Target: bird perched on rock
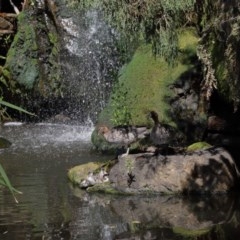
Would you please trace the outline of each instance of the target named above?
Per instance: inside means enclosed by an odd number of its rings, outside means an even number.
[[[125,126],[117,126],[111,129],[106,126],[100,126],[98,129],[98,134],[102,134],[105,139],[107,142],[116,144],[127,147],[127,154],[129,151],[129,145],[141,139],[145,138],[149,131],[146,127]]]
[[[151,117],[154,122],[154,125],[150,133],[150,139],[155,146],[162,148],[168,148],[169,144],[173,142],[174,138],[175,131],[176,131],[172,126],[165,124],[160,123],[158,116],[158,115],[155,111],[151,111],[149,115],[150,119]]]

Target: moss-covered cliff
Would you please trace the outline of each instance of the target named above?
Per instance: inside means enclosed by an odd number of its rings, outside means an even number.
[[[143,45],[138,48],[130,62],[122,70],[119,77],[119,82],[117,83],[108,105],[100,115],[98,124],[120,125],[123,124],[146,125],[152,125],[151,121],[147,117],[148,112],[155,109],[160,115],[161,121],[170,123],[186,133],[190,133],[189,124],[196,125],[202,125],[204,117],[201,104],[199,85],[201,81],[201,74],[197,72],[196,46],[198,39],[196,33],[192,27],[181,31],[179,37],[179,48],[181,52],[174,66],[170,66],[163,58],[154,56],[150,45]],[[191,133],[191,137],[195,132],[197,128]],[[194,138],[201,137],[199,135]]]

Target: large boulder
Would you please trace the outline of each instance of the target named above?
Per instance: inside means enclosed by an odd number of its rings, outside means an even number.
[[[165,194],[188,193],[208,193],[212,194],[219,193],[226,193],[238,185],[240,174],[231,156],[224,148],[216,147],[212,147],[207,149],[196,151],[189,153],[164,156],[162,155],[140,154],[130,155],[120,157],[118,163],[113,166],[110,171],[109,178],[112,185],[121,192],[128,193],[158,193]]]

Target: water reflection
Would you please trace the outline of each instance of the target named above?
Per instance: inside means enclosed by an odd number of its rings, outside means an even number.
[[[99,222],[101,229],[98,239],[186,239],[233,239],[228,235],[227,226],[239,226],[239,211],[238,213],[239,202],[238,197],[222,195],[218,196],[197,196],[193,197],[161,196],[111,196],[106,196],[94,194],[79,194],[77,189],[73,189],[74,194],[84,201],[88,201],[88,212],[95,211],[102,206],[109,217],[114,213],[115,217],[119,218],[118,222],[105,223]],[[236,228],[236,234],[238,234],[238,228]]]
[[[17,196],[19,204],[15,203],[10,193],[5,189],[0,189],[0,239],[12,240],[17,239],[79,239],[88,240],[137,239],[192,239],[197,240],[222,239],[239,239],[240,235],[239,214],[240,205],[239,196],[225,196],[227,195],[186,197],[176,196],[116,196],[97,194],[89,194],[71,185],[67,179],[67,170],[71,167],[84,162],[102,160],[107,157],[91,152],[90,133],[89,129],[80,127],[31,125],[18,127],[6,127],[1,130],[2,135],[14,143],[11,148],[3,150],[0,155],[0,161],[8,173],[13,185],[24,193]],[[62,141],[66,133],[66,141]]]

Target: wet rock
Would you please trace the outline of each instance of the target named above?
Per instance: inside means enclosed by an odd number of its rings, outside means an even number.
[[[129,155],[124,157],[120,157],[118,163],[111,168],[109,175],[110,181],[116,189],[122,192],[129,193],[158,193],[165,194],[188,193],[208,193],[212,194],[219,193],[226,193],[236,186],[238,184],[240,175],[238,170],[230,154],[223,148],[212,147],[207,149],[184,154],[180,154],[165,156],[161,155],[155,156],[151,154],[143,154]]]
[[[92,172],[99,168],[101,164],[99,163],[94,162],[90,162],[88,163],[79,165],[72,168],[68,171],[68,177],[71,182],[79,185],[87,176],[89,172]]]
[[[2,137],[0,137],[0,149],[5,148],[6,148],[10,147],[12,143],[8,140]]]
[[[114,165],[116,161],[114,160],[109,160],[111,161],[101,162],[91,162],[79,165],[72,168],[68,171],[68,177],[71,182],[76,185],[83,189],[87,189],[89,191],[98,192],[113,193],[117,192],[113,188],[109,183],[109,176],[108,172],[112,165]]]
[[[95,149],[100,152],[105,154],[109,154],[118,155],[123,153],[127,151],[126,150],[124,147],[124,144],[118,143],[119,144],[109,142],[106,140],[102,134],[98,134],[98,132],[96,128],[92,133],[91,137],[91,141],[93,144]],[[143,151],[144,148],[145,150],[147,140],[145,139],[147,138],[142,138],[135,142],[130,145],[130,150],[133,151]]]

